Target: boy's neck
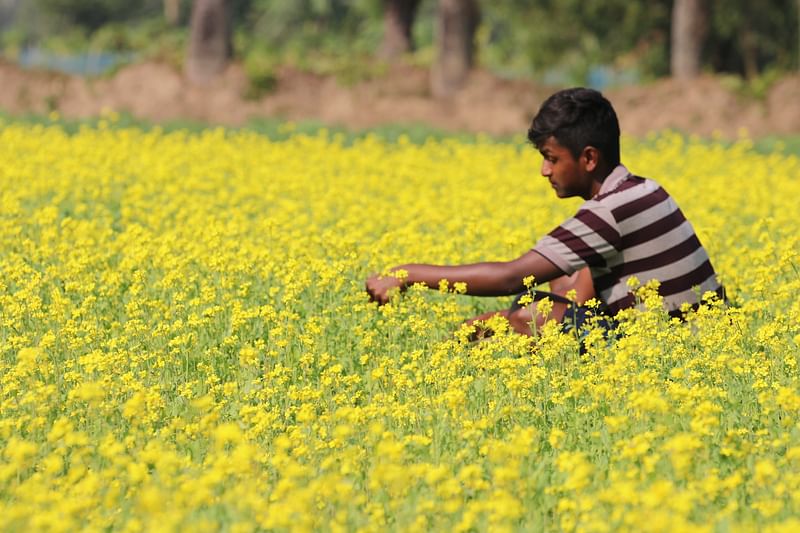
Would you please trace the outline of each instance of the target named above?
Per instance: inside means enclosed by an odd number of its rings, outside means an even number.
[[[599,193],[604,183],[612,173],[616,169],[618,165],[607,165],[598,165],[591,174],[592,178],[592,184],[589,196],[586,200],[595,196]]]
[[[611,164],[599,164],[592,173],[594,180],[602,184],[605,180],[614,170],[619,164],[609,165]]]

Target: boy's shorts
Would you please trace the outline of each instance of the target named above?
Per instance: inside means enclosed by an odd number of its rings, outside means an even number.
[[[564,297],[547,291],[534,290],[532,296],[534,302],[547,298],[554,302],[567,303],[567,308],[561,322],[562,332],[575,334],[581,342],[581,351],[583,351],[583,340],[588,333],[589,321],[592,320],[591,325],[599,327],[603,330],[605,338],[616,327],[616,321],[601,308],[590,308],[584,305],[578,305]],[[525,295],[531,293],[525,292],[516,296],[509,309],[512,313],[524,307],[519,300]]]

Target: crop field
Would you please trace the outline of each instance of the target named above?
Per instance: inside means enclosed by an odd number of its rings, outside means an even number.
[[[551,324],[530,339],[504,332],[479,343],[467,343],[463,319],[510,303],[510,298],[473,298],[444,282],[438,292],[415,287],[381,308],[367,301],[365,276],[403,262],[457,263],[513,259],[577,209],[580,199],[558,200],[540,173],[540,154],[522,142],[452,139],[387,141],[372,135],[351,139],[326,131],[302,135],[287,124],[280,141],[246,130],[167,131],[99,124],[68,133],[60,126],[0,121],[0,530],[5,531],[480,531],[799,531],[800,520],[800,158],[779,149],[761,155],[745,137],[733,144],[665,134],[623,141],[623,161],[633,173],[656,179],[674,196],[695,228],[730,295],[728,307],[713,299],[681,324],[664,315],[651,284],[635,289],[647,308],[624,315],[616,339],[589,332],[586,351]]]

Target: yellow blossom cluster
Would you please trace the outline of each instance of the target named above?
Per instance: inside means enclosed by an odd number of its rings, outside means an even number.
[[[515,258],[574,211],[580,200],[558,201],[538,172],[541,156],[521,142],[437,140],[388,142],[372,136],[353,140],[322,132],[274,140],[250,131],[172,131],[96,126],[68,134],[61,126],[0,123],[0,530],[351,531],[659,531],[798,530],[800,509],[800,236],[796,204],[800,194],[800,159],[782,153],[758,154],[746,138],[730,145],[667,134],[623,142],[623,161],[635,173],[658,180],[677,200],[696,229],[730,295],[728,306],[713,299],[680,324],[661,312],[654,284],[633,285],[645,309],[626,313],[612,338],[590,330],[583,354],[576,338],[549,324],[531,338],[512,335],[498,320],[493,338],[470,344],[464,318],[509,304],[509,298],[472,298],[445,282],[437,292],[414,287],[382,307],[369,303],[362,282],[368,274],[405,262],[461,263]]]

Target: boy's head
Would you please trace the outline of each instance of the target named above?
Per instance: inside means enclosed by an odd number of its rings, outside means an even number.
[[[539,150],[551,136],[568,150],[576,160],[587,146],[593,146],[601,153],[605,163],[612,168],[620,163],[620,146],[619,142],[620,132],[617,116],[610,102],[596,90],[584,88],[572,88],[557,92],[546,99],[533,120],[528,132],[528,138]]]

